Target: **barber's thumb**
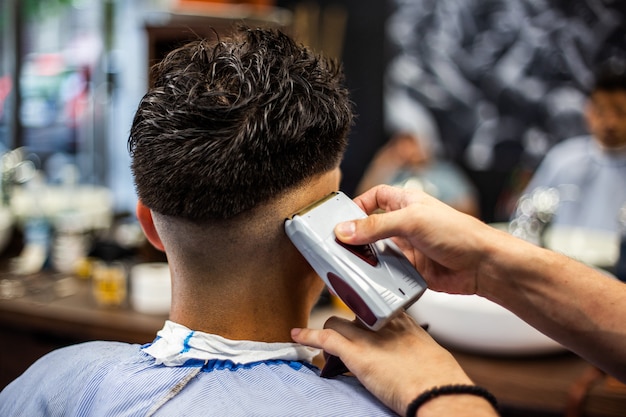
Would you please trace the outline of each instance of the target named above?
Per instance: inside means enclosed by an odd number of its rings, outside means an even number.
[[[367,218],[343,222],[337,224],[334,231],[337,238],[344,243],[353,244],[362,244],[371,243],[376,240],[369,231],[369,222]]]
[[[351,240],[354,236],[356,231],[356,226],[355,221],[346,221],[340,223],[336,225],[335,229],[335,233],[338,238],[343,241],[347,241]]]

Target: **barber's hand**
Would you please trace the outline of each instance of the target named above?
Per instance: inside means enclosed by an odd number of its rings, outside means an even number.
[[[367,213],[371,215],[367,218],[341,223],[334,230],[340,240],[349,244],[367,244],[383,238],[393,237],[395,241],[427,281],[431,289],[450,293],[471,294],[478,292],[478,278],[482,261],[490,245],[502,238],[503,233],[473,217],[462,213],[421,191],[398,188],[384,185],[372,188],[353,200]]]
[[[340,318],[332,317],[326,322],[324,330],[304,329],[292,329],[292,340],[302,344],[322,349],[327,353],[340,357],[346,366],[373,395],[400,415],[405,415],[409,403],[421,393],[436,386],[452,384],[473,384],[450,353],[439,345],[407,313],[403,313],[377,332],[362,327],[356,323]]]

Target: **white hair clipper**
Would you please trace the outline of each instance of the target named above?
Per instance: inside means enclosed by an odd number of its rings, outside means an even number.
[[[355,314],[364,325],[373,330],[378,330],[397,314],[412,305],[426,290],[427,284],[419,273],[390,239],[384,239],[368,245],[347,245],[336,238],[334,228],[339,222],[367,217],[360,207],[342,192],[334,192],[329,195],[297,212],[285,221],[285,230],[290,239],[333,293],[337,295]]]

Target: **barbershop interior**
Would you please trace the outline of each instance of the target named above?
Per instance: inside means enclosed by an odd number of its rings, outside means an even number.
[[[173,275],[166,254],[149,240],[137,217],[138,198],[133,176],[129,137],[137,106],[152,84],[150,68],[178,47],[201,38],[224,39],[240,25],[280,30],[311,50],[341,64],[355,115],[341,163],[340,191],[353,198],[380,184],[418,190],[513,237],[575,259],[617,281],[626,281],[626,82],[626,5],[614,0],[573,0],[569,1],[501,0],[0,0],[0,392],[39,359],[55,350],[92,341],[115,341],[139,345],[151,344],[170,316]],[[424,325],[434,340],[450,351],[472,381],[497,397],[499,415],[516,417],[626,417],[626,385],[502,306],[479,295],[450,294],[428,289],[401,309]],[[320,330],[329,316],[362,320],[354,299],[326,286],[313,307],[308,326]],[[622,75],[622,85],[600,91],[598,78],[609,72]]]

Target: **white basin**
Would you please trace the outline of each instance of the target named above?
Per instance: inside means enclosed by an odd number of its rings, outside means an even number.
[[[460,350],[499,355],[526,355],[547,354],[566,350],[561,345],[541,333],[509,311],[495,303],[476,295],[454,295],[427,290],[424,295],[407,311],[421,323],[429,325],[429,333],[441,343]],[[546,247],[598,268],[613,267],[619,254],[619,239],[616,233],[555,225],[547,230],[544,237]],[[501,230],[508,231],[508,223],[495,223],[490,225]]]
[[[439,342],[449,347],[472,352],[502,355],[532,355],[553,353],[566,350],[561,345],[541,333],[506,309],[482,297],[475,295],[455,295],[427,290],[422,296],[408,311],[420,324],[428,324],[428,331]]]

